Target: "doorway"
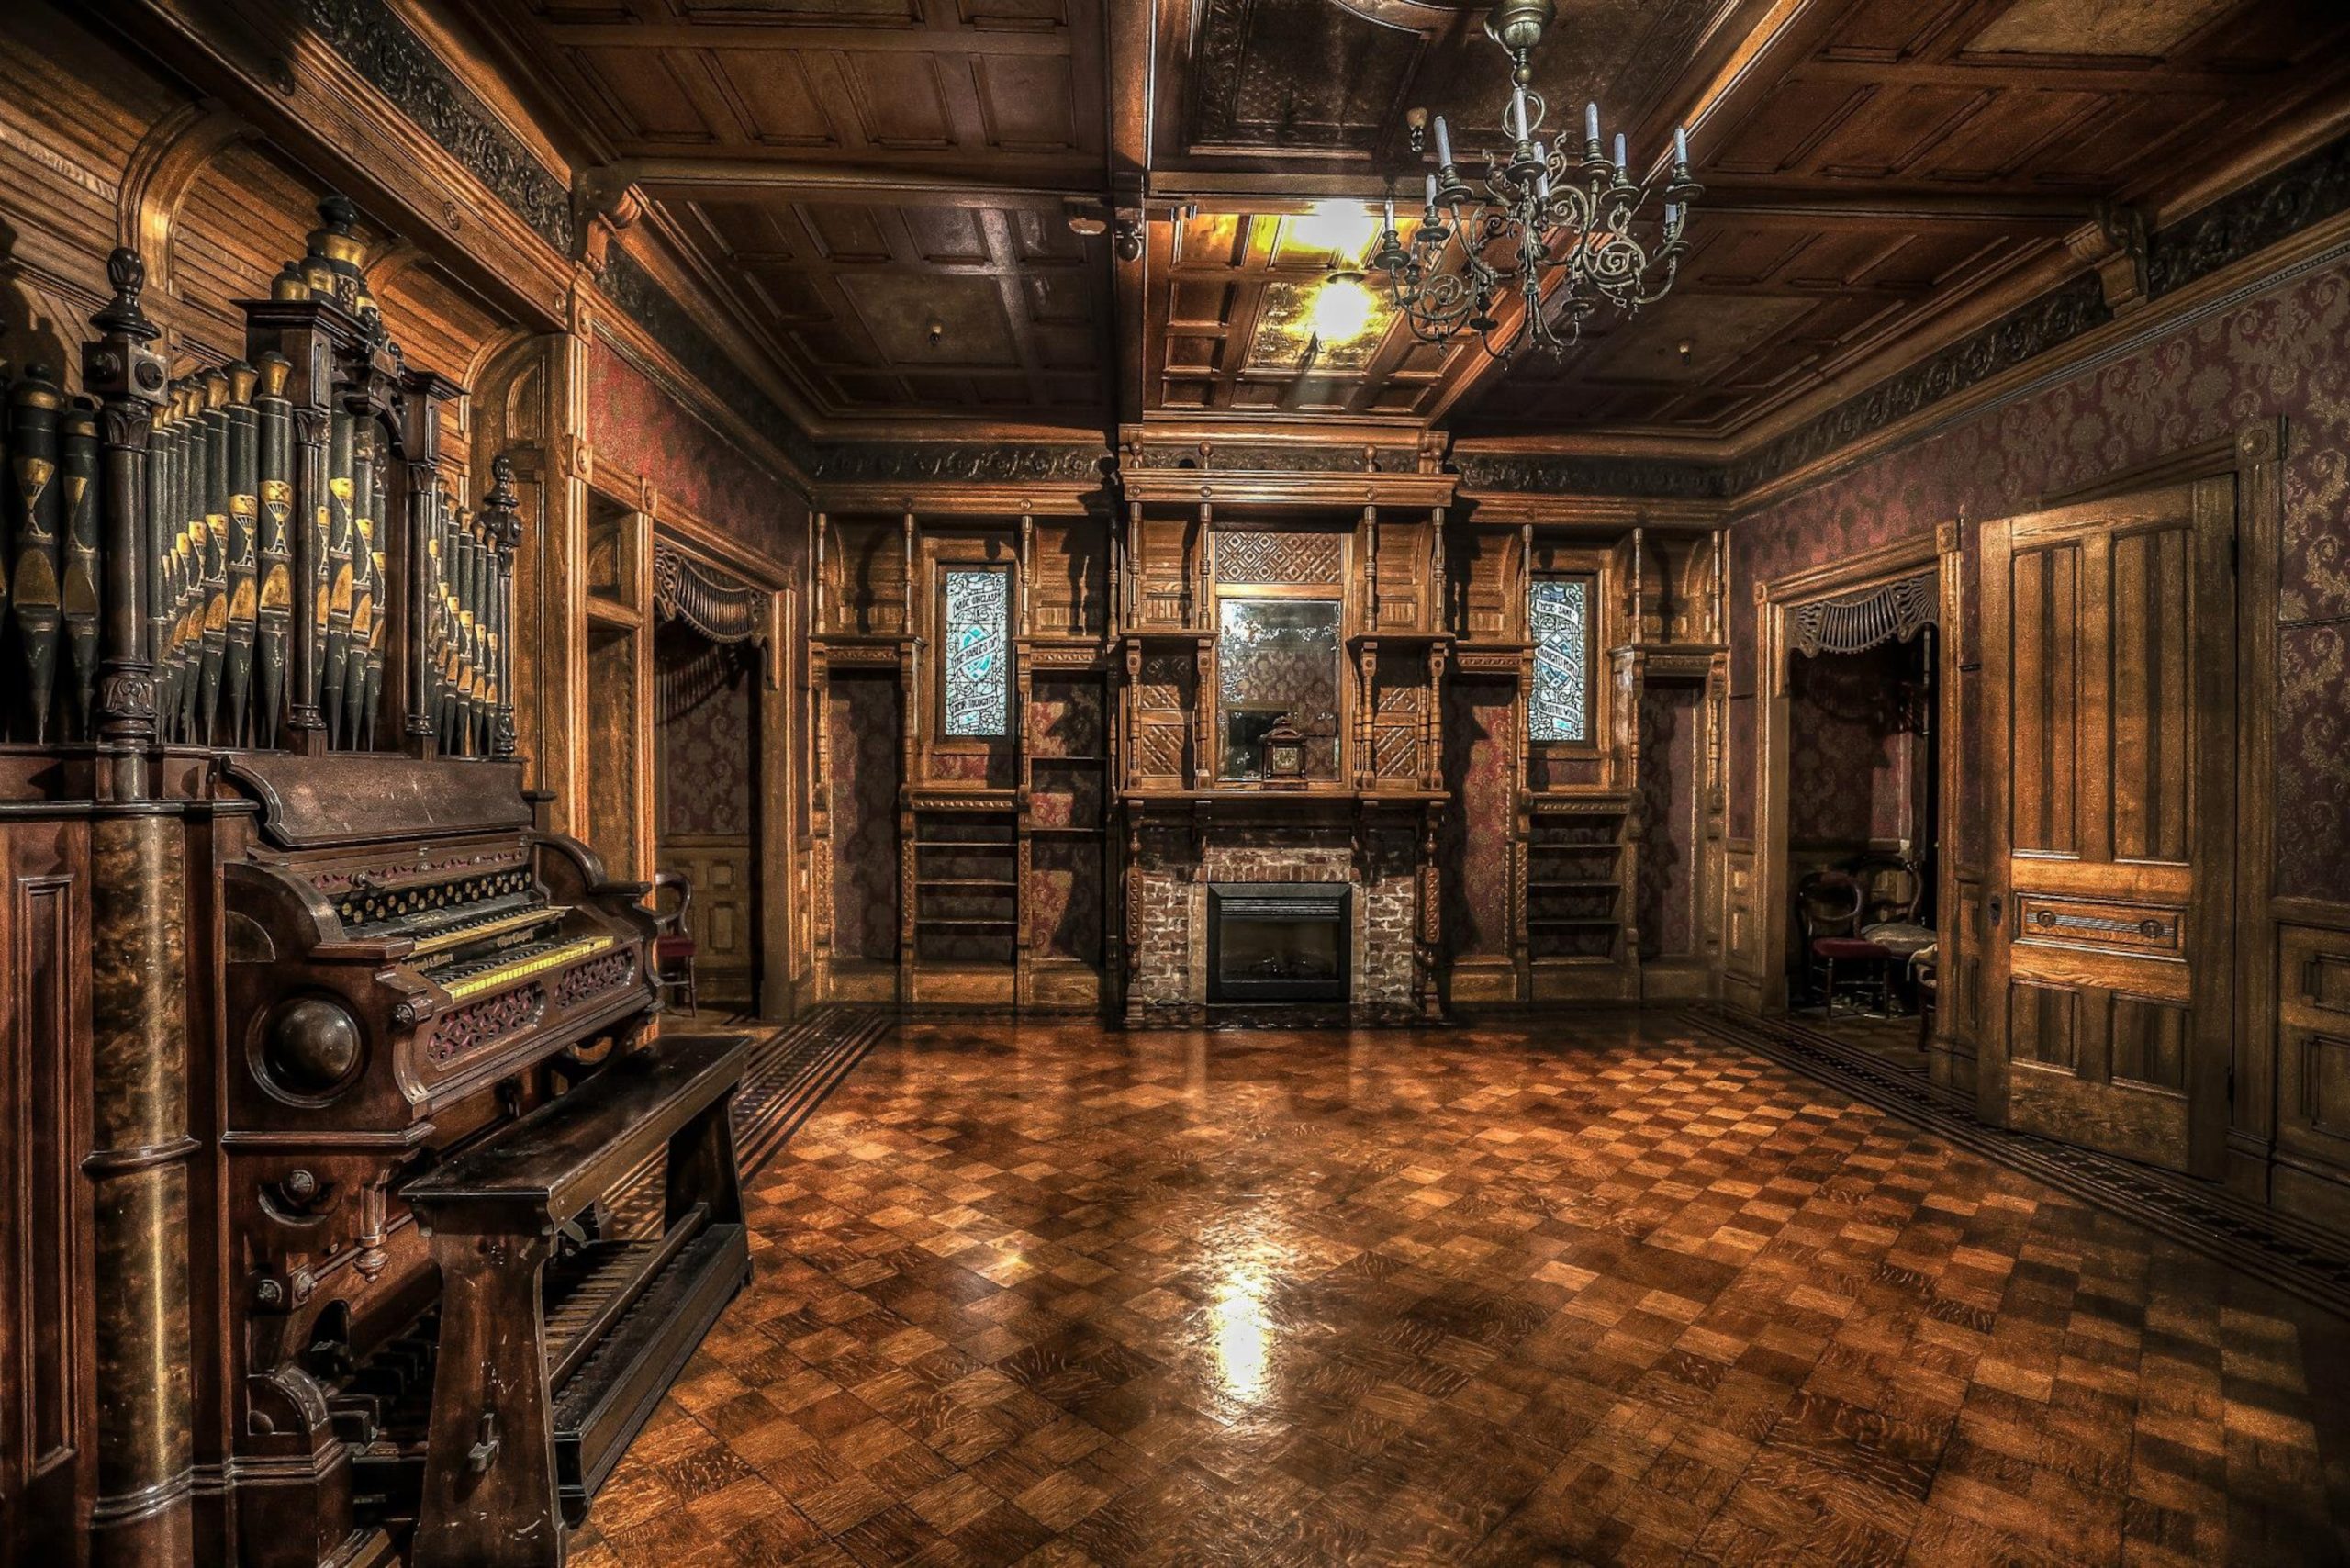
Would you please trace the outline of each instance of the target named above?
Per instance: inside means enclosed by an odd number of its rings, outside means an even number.
[[[715,642],[685,620],[663,621],[655,629],[655,862],[659,870],[683,876],[689,890],[685,920],[693,946],[699,1005],[726,1013],[758,1013],[760,1002],[760,834],[761,790],[758,682],[760,655],[753,644]]]
[[[1764,585],[1761,655],[1770,700],[1761,704],[1762,778],[1754,907],[1763,925],[1756,982],[1761,1006],[1832,1033],[1901,1070],[1932,1076],[1931,981],[1950,897],[1938,887],[1949,828],[1945,772],[1952,761],[1942,743],[1953,657],[1942,628],[1957,557],[1930,536]]]
[[[1928,622],[1861,648],[1796,647],[1787,674],[1789,776],[1786,829],[1789,885],[1796,902],[1783,955],[1792,1009],[1815,1014],[1818,1025],[1907,1070],[1925,1070],[1922,967],[1911,959],[1934,946],[1939,912],[1936,907],[1938,732],[1933,722],[1937,627]]]

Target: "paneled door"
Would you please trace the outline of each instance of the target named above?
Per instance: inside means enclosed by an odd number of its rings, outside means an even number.
[[[2178,484],[1986,523],[1981,554],[1989,853],[1985,937],[1982,1103],[1988,1120],[2176,1170],[2217,1177],[2224,1150],[2232,1017],[2234,731],[2233,476]]]

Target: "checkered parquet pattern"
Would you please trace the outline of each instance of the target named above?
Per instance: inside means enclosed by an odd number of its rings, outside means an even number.
[[[752,1184],[757,1272],[605,1488],[574,1544],[578,1564],[984,1565],[1878,1563],[2311,1564],[2341,1559],[2350,1494],[2350,1327],[1760,1059],[1686,1035],[1670,1018],[1581,1014],[1516,1028],[1304,1034],[1109,1034],[1089,1024],[903,1022]]]

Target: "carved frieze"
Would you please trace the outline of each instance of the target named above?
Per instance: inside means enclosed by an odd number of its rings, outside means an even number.
[[[937,480],[1077,483],[1102,479],[1109,454],[1099,445],[990,444],[932,442],[870,442],[827,448],[813,472],[824,481],[834,483],[916,483]]]
[[[570,191],[498,120],[384,0],[303,0],[303,12],[311,27],[351,67],[485,185],[498,199],[552,246],[569,256],[575,235]]]

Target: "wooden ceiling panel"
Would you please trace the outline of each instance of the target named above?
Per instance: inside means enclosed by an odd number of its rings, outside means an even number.
[[[1307,200],[1416,193],[1427,165],[1404,128],[1414,107],[1447,115],[1465,165],[1497,143],[1507,74],[1477,9],[1453,0],[1135,0],[1151,52],[1112,59],[1105,0],[485,0],[489,28],[579,144],[578,166],[641,185],[755,352],[772,355],[819,420],[1108,421],[1161,409],[1191,419],[1311,413],[1447,422],[1461,434],[1615,431],[1729,439],[1830,378],[1881,374],[1917,355],[1942,323],[2044,268],[2098,201],[2146,207],[2208,176],[2301,105],[2350,85],[2350,6],[2338,0],[1564,0],[1532,68],[1551,131],[1572,126],[1587,98],[1652,158],[1676,119],[1691,118],[1702,197],[1676,293],[1633,321],[1601,321],[1561,363],[1493,364],[1476,346],[1430,347],[1382,314],[1344,342],[1322,342],[1326,245],[1284,243]],[[1075,232],[1142,207],[1145,253],[1116,288],[1109,240]],[[1125,406],[1112,403],[1117,340],[1131,352]],[[1113,298],[1131,298],[1135,318],[1112,326]],[[1123,52],[1136,17],[1116,13]]]
[[[1084,147],[1075,118],[1076,98],[1067,60],[1033,56],[976,57],[971,64],[988,147],[1004,151],[1040,153],[1075,153]]]
[[[842,53],[839,66],[850,92],[863,140],[874,147],[893,151],[940,151],[955,145],[946,97],[946,75],[938,58],[931,54],[890,52]]]
[[[737,107],[752,140],[764,147],[800,151],[836,147],[841,139],[800,55],[786,51],[720,54],[711,63]]]
[[[687,86],[687,73],[706,76],[706,66],[699,58],[681,62],[674,51],[660,49],[585,48],[569,51],[575,68],[610,108],[618,139],[630,143],[668,149],[711,146],[721,140]]]
[[[1700,177],[1777,175],[1802,168],[1827,140],[1874,102],[1883,90],[1872,84],[1795,76],[1778,84],[1733,135],[1718,137],[1711,156],[1699,155]]]
[[[2130,57],[2156,61],[2170,54],[2204,27],[2232,8],[2232,0],[2018,0],[1968,42],[1969,51],[2083,57]]]

